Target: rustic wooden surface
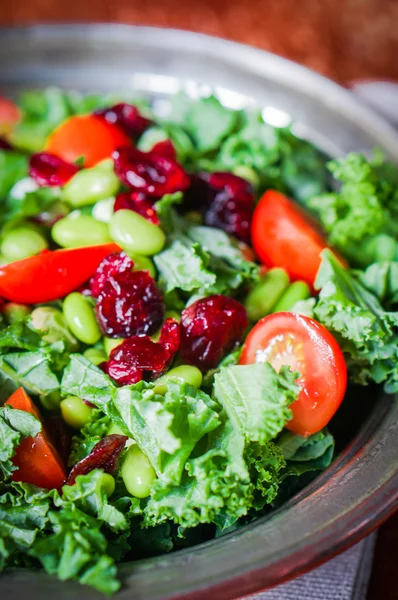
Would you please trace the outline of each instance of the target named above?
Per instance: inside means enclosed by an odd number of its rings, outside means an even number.
[[[378,78],[398,80],[398,0],[150,0],[144,1],[128,0],[36,0],[0,0],[0,25],[19,25],[39,22],[108,21],[173,27],[193,30],[215,35],[258,46],[302,63],[344,83],[355,80]],[[398,514],[381,528],[376,549],[368,600],[398,600],[398,587],[395,576],[398,539]]]

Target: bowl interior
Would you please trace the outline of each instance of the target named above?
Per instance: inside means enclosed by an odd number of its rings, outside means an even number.
[[[191,33],[157,29],[105,25],[83,26],[54,26],[0,31],[0,93],[15,95],[22,89],[53,86],[82,91],[130,91],[152,99],[158,112],[164,110],[170,96],[182,90],[194,97],[214,92],[224,104],[232,108],[260,106],[267,121],[276,126],[285,126],[292,118],[295,133],[310,140],[332,157],[354,150],[370,151],[373,146],[380,146],[398,162],[398,139],[388,124],[359,104],[352,95],[329,81],[299,66],[272,55],[247,47]],[[397,439],[398,406],[374,389],[367,393],[356,390],[356,404],[362,412],[361,425],[354,412],[350,417],[355,434],[329,469],[272,515],[220,539],[169,555],[125,565],[121,569],[125,587],[119,594],[120,599],[202,598],[205,589],[214,598],[233,598],[276,584],[311,567],[353,543],[390,513],[397,501]],[[43,574],[14,571],[3,577],[1,586],[5,598],[23,592],[23,586],[29,586],[31,597],[52,598],[55,593],[66,600],[78,597],[82,589],[72,583],[61,584]],[[88,600],[102,597],[90,589],[83,592]]]

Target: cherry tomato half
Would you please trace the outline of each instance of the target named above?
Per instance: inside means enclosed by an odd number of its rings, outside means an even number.
[[[57,451],[50,441],[43,425],[42,431],[33,438],[28,437],[23,439],[21,443],[18,447],[15,455],[12,460],[19,469],[12,474],[12,480],[32,484],[47,489],[60,489],[65,482],[66,478],[65,468]],[[38,410],[22,387],[13,393],[6,403],[16,409],[28,412],[40,420],[41,418]]]
[[[292,281],[301,280],[313,287],[314,281],[321,262],[320,253],[328,246],[320,232],[317,223],[294,202],[279,192],[272,190],[267,190],[260,200],[254,212],[251,231],[254,250],[262,262],[269,267],[281,267],[287,271]]]
[[[127,136],[118,126],[108,122],[96,115],[78,115],[71,117],[58,126],[48,138],[46,146],[47,151],[56,155],[68,162],[73,163],[83,157],[85,167],[90,167],[105,159],[110,157],[115,149],[122,146],[131,145],[131,141]]]
[[[20,120],[21,114],[19,109],[16,104],[7,98],[0,96],[0,134],[5,135],[9,134],[16,123]]]
[[[330,332],[315,320],[295,313],[279,312],[268,316],[259,321],[250,332],[245,342],[240,360],[240,364],[251,364],[257,362],[268,362],[278,371],[282,365],[288,365],[292,370],[301,373],[297,382],[302,388],[298,398],[291,406],[293,417],[286,426],[289,430],[304,436],[315,433],[325,427],[337,410],[344,396],[347,382],[347,369],[341,349]]]

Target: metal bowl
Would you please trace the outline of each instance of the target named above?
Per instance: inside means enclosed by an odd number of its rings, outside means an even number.
[[[22,88],[56,86],[86,91],[134,90],[154,99],[159,110],[170,95],[182,88],[195,96],[213,89],[225,104],[234,107],[259,105],[270,122],[281,123],[288,115],[295,121],[295,132],[310,139],[330,155],[340,155],[352,150],[369,151],[372,146],[380,146],[398,162],[398,137],[386,122],[359,103],[352,94],[330,81],[302,67],[276,56],[245,46],[188,32],[114,25],[60,25],[7,30],[0,30],[0,92],[15,94]],[[168,598],[201,599],[206,593],[214,600],[235,598],[281,583],[317,565],[356,542],[387,518],[398,506],[398,403],[380,393],[374,400],[374,407],[357,435],[324,473],[272,515],[216,540],[160,557],[123,565],[121,571],[124,587],[117,597],[121,600]],[[83,593],[77,584],[59,582],[42,573],[12,570],[1,578],[1,597],[23,596],[28,589],[30,598],[72,600]],[[103,597],[88,588],[83,595],[88,600]]]

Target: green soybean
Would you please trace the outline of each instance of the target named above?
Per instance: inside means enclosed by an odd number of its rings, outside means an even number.
[[[113,161],[111,161],[112,165],[112,169],[108,169],[108,163],[102,163],[92,168],[84,169],[75,174],[65,186],[63,190],[62,199],[74,208],[78,208],[84,206],[92,204],[100,200],[108,198],[116,194],[121,184],[113,171]]]
[[[108,498],[112,495],[115,489],[115,480],[113,476],[107,473],[103,473],[101,479],[101,485],[103,488],[105,493]]]
[[[77,339],[86,344],[92,345],[98,342],[101,337],[101,332],[98,325],[93,308],[88,298],[77,292],[73,292],[66,297],[63,303],[63,312],[65,320],[70,329]]]
[[[107,432],[107,435],[111,435],[115,434],[120,435],[126,435],[116,424],[112,423]],[[135,444],[135,441],[131,438],[129,438],[126,443],[126,447],[128,447]]]
[[[109,356],[113,349],[120,345],[124,340],[121,338],[114,338],[104,337],[103,343],[106,354]]]
[[[40,404],[48,411],[58,411],[60,406],[61,396],[59,390],[56,390],[47,395],[43,395],[39,396]]]
[[[78,340],[74,337],[69,329],[62,313],[59,309],[49,306],[40,306],[33,310],[31,314],[31,321],[35,329],[46,332],[42,339],[50,343],[54,343],[63,340],[67,340],[69,344],[69,351],[76,351],[79,346]]]
[[[289,278],[286,272],[281,267],[269,270],[260,281],[251,291],[247,296],[245,304],[248,316],[251,321],[257,321],[266,315],[272,312],[273,308],[289,285]]]
[[[97,348],[88,348],[83,352],[83,356],[86,358],[95,365],[97,366],[108,359],[108,357],[104,350]]]
[[[143,152],[148,152],[158,143],[169,139],[168,135],[166,131],[160,127],[150,127],[141,135],[137,145],[137,148]]]
[[[296,302],[308,299],[310,297],[311,293],[309,286],[305,282],[301,281],[297,281],[292,283],[282,295],[276,304],[273,308],[273,312],[279,312],[290,311]]]
[[[92,413],[92,408],[87,405],[77,396],[69,396],[61,401],[60,408],[62,417],[68,425],[75,429],[80,429],[90,421]]]
[[[132,259],[134,263],[133,271],[138,271],[142,270],[144,271],[148,271],[151,277],[154,278],[156,277],[156,270],[155,266],[153,262],[149,257],[136,254],[128,254]]]
[[[109,225],[111,239],[120,245],[126,252],[146,256],[151,256],[156,254],[161,251],[164,246],[166,239],[165,235],[161,228],[147,221],[144,217],[133,211],[124,209],[118,211],[112,215]]]
[[[0,248],[1,254],[9,261],[16,261],[24,259],[39,253],[48,247],[46,239],[37,231],[27,226],[21,226],[6,232],[3,236]]]
[[[239,165],[233,169],[233,173],[238,176],[244,179],[250,183],[256,188],[260,182],[260,178],[256,171],[252,168],[248,166],[243,165]]]
[[[165,394],[167,390],[167,382],[174,380],[183,383],[187,383],[199,389],[202,383],[203,376],[199,369],[190,365],[180,365],[170,370],[156,381],[155,393]]]
[[[3,309],[3,312],[8,323],[11,324],[21,321],[30,314],[30,309],[27,305],[10,302],[5,305]]]
[[[96,220],[92,216],[83,214],[73,214],[58,221],[52,228],[51,235],[54,241],[63,248],[68,248],[97,245],[108,243],[110,238],[107,224]]]
[[[156,474],[149,460],[137,445],[131,445],[127,451],[121,468],[121,475],[128,492],[132,495],[139,498],[146,498],[150,493],[151,486],[156,478]]]

